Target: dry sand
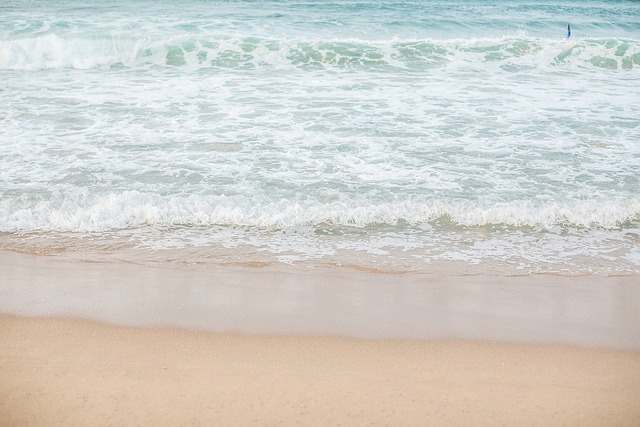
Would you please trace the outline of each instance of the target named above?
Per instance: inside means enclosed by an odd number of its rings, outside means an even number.
[[[0,329],[0,426],[107,425],[518,425],[640,426],[640,288],[638,277],[567,277],[545,276],[503,277],[441,275],[387,275],[345,270],[304,271],[299,269],[247,268],[159,268],[120,262],[90,263],[67,258],[0,252]]]
[[[362,340],[344,338],[229,335],[171,329],[118,327],[80,320],[23,318],[4,316],[0,318],[0,424],[6,426],[29,425],[45,426],[58,425],[295,425],[533,425],[640,426],[640,352],[559,346],[456,341]]]

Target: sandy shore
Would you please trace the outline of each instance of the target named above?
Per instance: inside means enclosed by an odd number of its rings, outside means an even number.
[[[426,339],[456,338],[478,340],[554,343],[634,349],[640,349],[640,276],[605,277],[589,276],[570,277],[547,275],[510,277],[457,275],[455,270],[442,274],[382,274],[352,269],[320,269],[283,266],[250,267],[244,266],[148,266],[119,261],[86,262],[63,256],[39,256],[0,251],[0,313],[28,316],[75,317],[128,326],[163,326],[228,333],[295,335],[324,335],[379,339],[391,338]]]
[[[325,270],[235,266],[147,266],[118,261],[88,262],[66,257],[39,256],[0,251],[0,341],[0,425],[303,425],[640,425],[640,293],[638,277],[584,277],[536,276],[506,277],[409,274],[393,275],[342,269]]]
[[[640,352],[596,349],[554,345],[499,344],[463,341],[361,340],[342,338],[232,335],[159,328],[129,328],[71,319],[1,317],[0,326],[0,425],[154,425],[534,425],[637,426],[640,421]]]

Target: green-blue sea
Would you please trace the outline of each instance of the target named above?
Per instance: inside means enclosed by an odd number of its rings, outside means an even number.
[[[640,4],[636,1],[410,0],[129,0],[5,0],[0,3],[0,248],[40,253],[72,253],[89,259],[124,258],[143,262],[224,264],[240,263],[342,266],[397,272],[452,268],[464,274],[473,272],[623,275],[640,273]]]

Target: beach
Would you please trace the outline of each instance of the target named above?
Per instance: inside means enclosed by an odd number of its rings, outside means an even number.
[[[636,425],[640,419],[640,343],[637,277],[600,278],[530,277],[493,278],[473,276],[419,278],[346,269],[320,272],[266,267],[162,268],[115,262],[92,263],[62,256],[45,256],[1,252],[0,323],[0,419],[3,425],[294,425],[416,425],[433,424],[464,425]],[[532,286],[543,290],[531,293]]]
[[[640,426],[640,206],[640,9],[634,0],[563,1],[489,0],[137,0],[21,0],[0,3],[0,400],[0,426],[237,425],[497,425]]]
[[[4,344],[0,348],[0,419],[3,425],[363,425],[507,425],[535,425],[636,426],[640,418],[637,402],[640,394],[640,354],[636,352],[551,345],[535,345],[464,341],[359,340],[343,338],[215,334],[163,328],[133,328],[110,326],[88,321],[54,318],[31,319],[2,316],[0,330]]]

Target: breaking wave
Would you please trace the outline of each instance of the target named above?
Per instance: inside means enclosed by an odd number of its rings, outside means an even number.
[[[249,69],[267,66],[280,67],[341,67],[374,70],[400,69],[423,70],[445,67],[451,64],[496,64],[507,71],[513,71],[550,66],[575,66],[614,70],[640,70],[640,41],[625,39],[584,39],[566,40],[517,37],[467,39],[443,39],[369,41],[352,39],[316,40],[284,40],[249,37],[225,37],[191,38],[158,40],[125,36],[61,36],[51,34],[43,36],[0,41],[0,70],[87,69],[106,67],[181,66]]]
[[[83,198],[72,203],[68,200],[29,202],[7,199],[0,202],[0,231],[8,232],[23,231],[65,231],[92,232],[153,226],[200,226],[217,225],[235,227],[279,228],[301,226],[332,226],[363,227],[381,225],[395,226],[401,224],[415,225],[444,222],[456,226],[468,227],[494,225],[504,225],[516,227],[540,227],[546,229],[557,227],[614,229],[640,222],[640,199],[605,203],[595,200],[577,200],[564,203],[555,202],[542,205],[526,201],[516,201],[484,206],[467,201],[406,201],[383,203],[367,203],[363,201],[339,202],[324,204],[311,200],[285,200],[258,203],[253,198],[239,197],[183,195],[169,196],[133,191],[126,192]]]

